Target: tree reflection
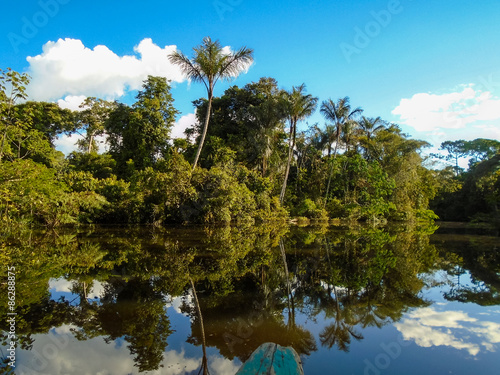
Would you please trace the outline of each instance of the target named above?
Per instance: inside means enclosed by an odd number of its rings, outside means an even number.
[[[484,239],[477,237],[469,237],[467,241],[448,241],[445,243],[437,242],[442,254],[440,265],[451,277],[450,290],[444,293],[444,297],[448,300],[452,301],[467,302],[475,303],[482,306],[491,306],[500,304],[500,254],[498,251],[498,239],[494,237],[487,237]],[[462,279],[467,280],[466,275],[470,275],[470,282],[461,282]]]
[[[296,296],[303,299],[302,305],[308,308],[303,312],[314,318],[324,313],[325,318],[334,320],[325,326],[319,336],[322,345],[329,348],[336,346],[339,350],[348,351],[352,339],[361,340],[363,336],[360,330],[370,326],[381,327],[390,322],[399,320],[408,307],[422,306],[427,303],[417,296],[423,285],[417,274],[426,270],[435,257],[435,248],[428,243],[428,234],[415,231],[389,232],[381,229],[360,227],[349,231],[332,231],[316,237],[314,244],[310,244],[304,249],[294,240],[300,233],[291,238],[293,251],[307,251],[309,257],[292,257],[296,280]]]
[[[46,234],[26,233],[9,242],[9,252],[2,255],[7,263],[23,269],[18,281],[18,325],[19,342],[24,349],[32,348],[34,333],[48,333],[53,326],[72,325],[75,338],[82,340],[101,337],[108,342],[124,339],[140,372],[159,369],[172,329],[166,308],[172,297],[195,293],[194,305],[186,299],[180,309],[191,316],[191,331],[187,336],[187,342],[200,347],[201,369],[208,372],[206,347],[215,347],[225,358],[246,360],[257,347],[266,342],[293,347],[300,355],[307,356],[317,350],[318,342],[322,347],[348,352],[354,341],[363,339],[363,329],[382,326],[399,320],[409,308],[428,305],[419,293],[425,284],[421,276],[435,267],[436,262],[456,271],[467,270],[473,278],[472,286],[455,285],[446,298],[483,304],[498,303],[499,275],[499,257],[493,249],[472,245],[457,254],[442,250],[442,258],[438,259],[436,247],[429,242],[429,231],[408,227],[389,228],[355,227],[348,230],[336,228],[286,228],[269,226],[264,227],[193,230],[152,230],[128,229],[124,231],[93,228],[71,233]],[[59,277],[71,282],[72,299],[50,299],[49,280]],[[299,316],[322,325],[316,338],[304,323],[297,322]],[[96,300],[90,292],[94,285],[103,285],[103,290]],[[2,304],[0,313],[6,314],[7,306]]]

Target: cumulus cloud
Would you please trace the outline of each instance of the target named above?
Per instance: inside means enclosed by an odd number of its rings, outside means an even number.
[[[178,121],[176,121],[172,129],[171,136],[171,138],[183,138],[185,137],[184,132],[188,127],[190,127],[196,123],[197,121],[195,113],[191,113],[181,117]]]
[[[480,352],[482,348],[488,351],[496,351],[495,344],[500,343],[500,324],[488,321],[480,321],[464,312],[460,311],[438,311],[434,308],[428,307],[413,311],[406,316],[402,321],[395,324],[395,326],[402,334],[405,340],[414,340],[416,344],[422,347],[442,346],[446,346],[461,350],[466,350],[470,355],[475,356]]]
[[[61,108],[65,109],[69,109],[75,111],[82,111],[83,109],[79,107],[85,100],[87,97],[84,95],[69,95],[64,98],[58,100],[57,103]]]
[[[76,144],[78,140],[83,138],[84,133],[82,134],[74,133],[70,135],[66,134],[61,134],[56,138],[54,142],[56,149],[62,152],[67,155],[74,151],[77,151],[78,148]],[[95,136],[95,141],[98,147],[98,152],[103,152],[108,151],[109,147],[107,147],[106,141],[107,135]]]
[[[135,55],[119,56],[107,47],[103,45],[96,46],[92,49],[85,46],[81,40],[67,38],[47,42],[43,47],[43,52],[39,55],[27,58],[29,65],[29,73],[32,78],[29,88],[30,97],[35,100],[56,100],[68,95],[75,96],[96,96],[108,99],[114,99],[124,95],[127,90],[139,89],[147,75],[163,76],[172,81],[181,82],[186,79],[178,67],[169,62],[168,55],[177,49],[175,45],[166,46],[162,48],[154,43],[150,38],[143,39],[134,49]]]
[[[476,126],[482,122],[489,121],[493,121],[498,125],[500,122],[500,98],[494,96],[491,92],[482,90],[475,88],[473,84],[462,85],[461,90],[454,92],[443,94],[417,93],[410,98],[405,98],[401,100],[399,104],[392,112],[394,115],[399,116],[402,123],[412,127],[418,131],[430,132],[440,129],[462,129],[470,125]]]
[[[77,150],[76,142],[81,136],[74,134],[75,135],[60,134],[54,142],[56,149],[62,152],[66,155],[70,154],[72,152]]]

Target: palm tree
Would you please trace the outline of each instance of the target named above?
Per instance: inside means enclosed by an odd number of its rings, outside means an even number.
[[[213,96],[214,87],[218,80],[228,80],[236,77],[253,62],[253,50],[246,47],[241,48],[235,52],[227,52],[218,41],[214,41],[209,37],[205,37],[201,45],[193,48],[194,56],[191,60],[181,52],[175,51],[169,57],[170,62],[179,66],[184,74],[193,81],[203,83],[207,89],[208,103],[202,134],[194,162],[193,167],[193,171],[195,169],[202,150],[208,127]]]
[[[359,106],[352,111],[349,102],[350,101],[349,97],[339,98],[336,103],[331,99],[322,102],[320,110],[321,114],[329,121],[333,122],[333,129],[327,129],[328,133],[335,133],[335,139],[334,158],[336,157],[339,141],[340,143],[341,136],[350,125],[356,116],[360,114],[363,111]],[[330,168],[328,182],[325,197],[325,207],[327,202],[332,173],[333,163],[332,163]]]
[[[359,125],[357,121],[353,119],[351,119],[344,122],[342,126],[341,141],[345,146],[345,152],[348,152],[350,149],[350,145],[355,143],[359,136],[360,132]]]
[[[363,134],[359,139],[361,146],[364,150],[367,159],[370,160],[374,158],[377,154],[375,144],[376,146],[376,142],[372,139],[377,133],[386,128],[387,123],[379,117],[375,118],[368,118],[363,115],[358,123],[360,132]]]
[[[380,117],[374,118],[368,118],[364,116],[363,115],[358,123],[362,131],[369,141],[372,137],[374,135],[379,131],[385,128],[386,126],[384,122]]]
[[[325,124],[325,128],[323,132],[320,128],[315,129],[318,131],[317,145],[322,152],[325,148],[327,151],[328,158],[331,156],[333,144],[337,141],[337,129],[335,125]]]
[[[295,145],[297,126],[298,122],[310,116],[316,109],[318,98],[314,97],[310,94],[305,95],[306,86],[303,84],[297,87],[293,87],[291,92],[286,92],[285,95],[287,118],[290,126],[289,143],[289,149],[287,163],[284,180],[280,196],[280,203],[283,203],[285,194],[290,167],[291,162]]]
[[[351,111],[350,101],[349,97],[339,98],[336,103],[331,99],[322,102],[320,110],[321,113],[325,118],[333,123],[333,129],[326,131],[330,133],[335,133],[335,142],[334,157],[336,156],[338,145],[340,141],[342,133],[345,129],[345,124],[353,119],[363,111],[359,106]]]

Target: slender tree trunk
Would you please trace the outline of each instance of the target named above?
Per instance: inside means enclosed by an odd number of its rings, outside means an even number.
[[[202,349],[203,353],[202,364],[203,373],[204,375],[208,374],[208,365],[206,351],[206,343],[204,327],[203,319],[202,315],[201,310],[197,296],[196,290],[194,284],[194,283],[191,277],[189,277],[189,280],[192,288],[195,305],[198,316],[200,320],[200,326],[202,338]]]
[[[294,136],[293,128],[296,124],[291,123],[290,135],[289,146],[289,150],[287,164],[285,173],[284,180],[280,196],[280,201],[281,205],[283,203],[285,194],[290,167],[291,161],[293,154],[293,149],[295,144],[293,134]]]
[[[0,162],[2,162],[3,156],[4,155],[5,143],[7,135],[7,127],[2,137],[2,140],[0,148]]]
[[[279,244],[283,262],[285,274],[287,290],[288,310],[289,319],[288,323],[289,327],[294,327],[295,325],[294,308],[293,298],[291,295],[291,288],[288,269],[287,264],[286,257],[286,253],[284,244],[283,239],[280,239],[280,240]]]
[[[204,124],[202,135],[197,151],[192,170],[194,171],[196,168],[201,152],[205,139],[208,127],[210,116],[212,100],[212,93],[209,93],[208,98],[208,104],[207,111]]]
[[[93,136],[94,135],[90,135],[88,149],[88,154],[90,154],[92,150]]]
[[[333,171],[333,164],[330,160],[331,163],[329,171],[329,175],[328,180],[327,187],[325,195],[324,209],[325,208],[327,203],[328,197],[331,181],[331,179]],[[337,141],[334,150],[334,159],[335,159],[337,152],[338,139]]]

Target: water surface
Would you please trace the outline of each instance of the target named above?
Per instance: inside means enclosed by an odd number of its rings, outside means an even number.
[[[175,228],[163,230],[149,228],[95,227],[54,232],[13,232],[2,255],[4,262],[16,266],[16,332],[17,336],[16,374],[199,374],[233,374],[258,346],[266,341],[294,348],[300,356],[306,374],[451,374],[496,373],[499,365],[500,331],[500,242],[495,233],[445,226],[441,228],[403,226],[387,228],[358,227],[349,229],[332,227],[287,228],[268,226],[246,228]],[[7,324],[2,320],[3,351],[5,357]],[[3,317],[8,313],[5,297],[0,308]],[[9,373],[5,366],[0,373]]]

